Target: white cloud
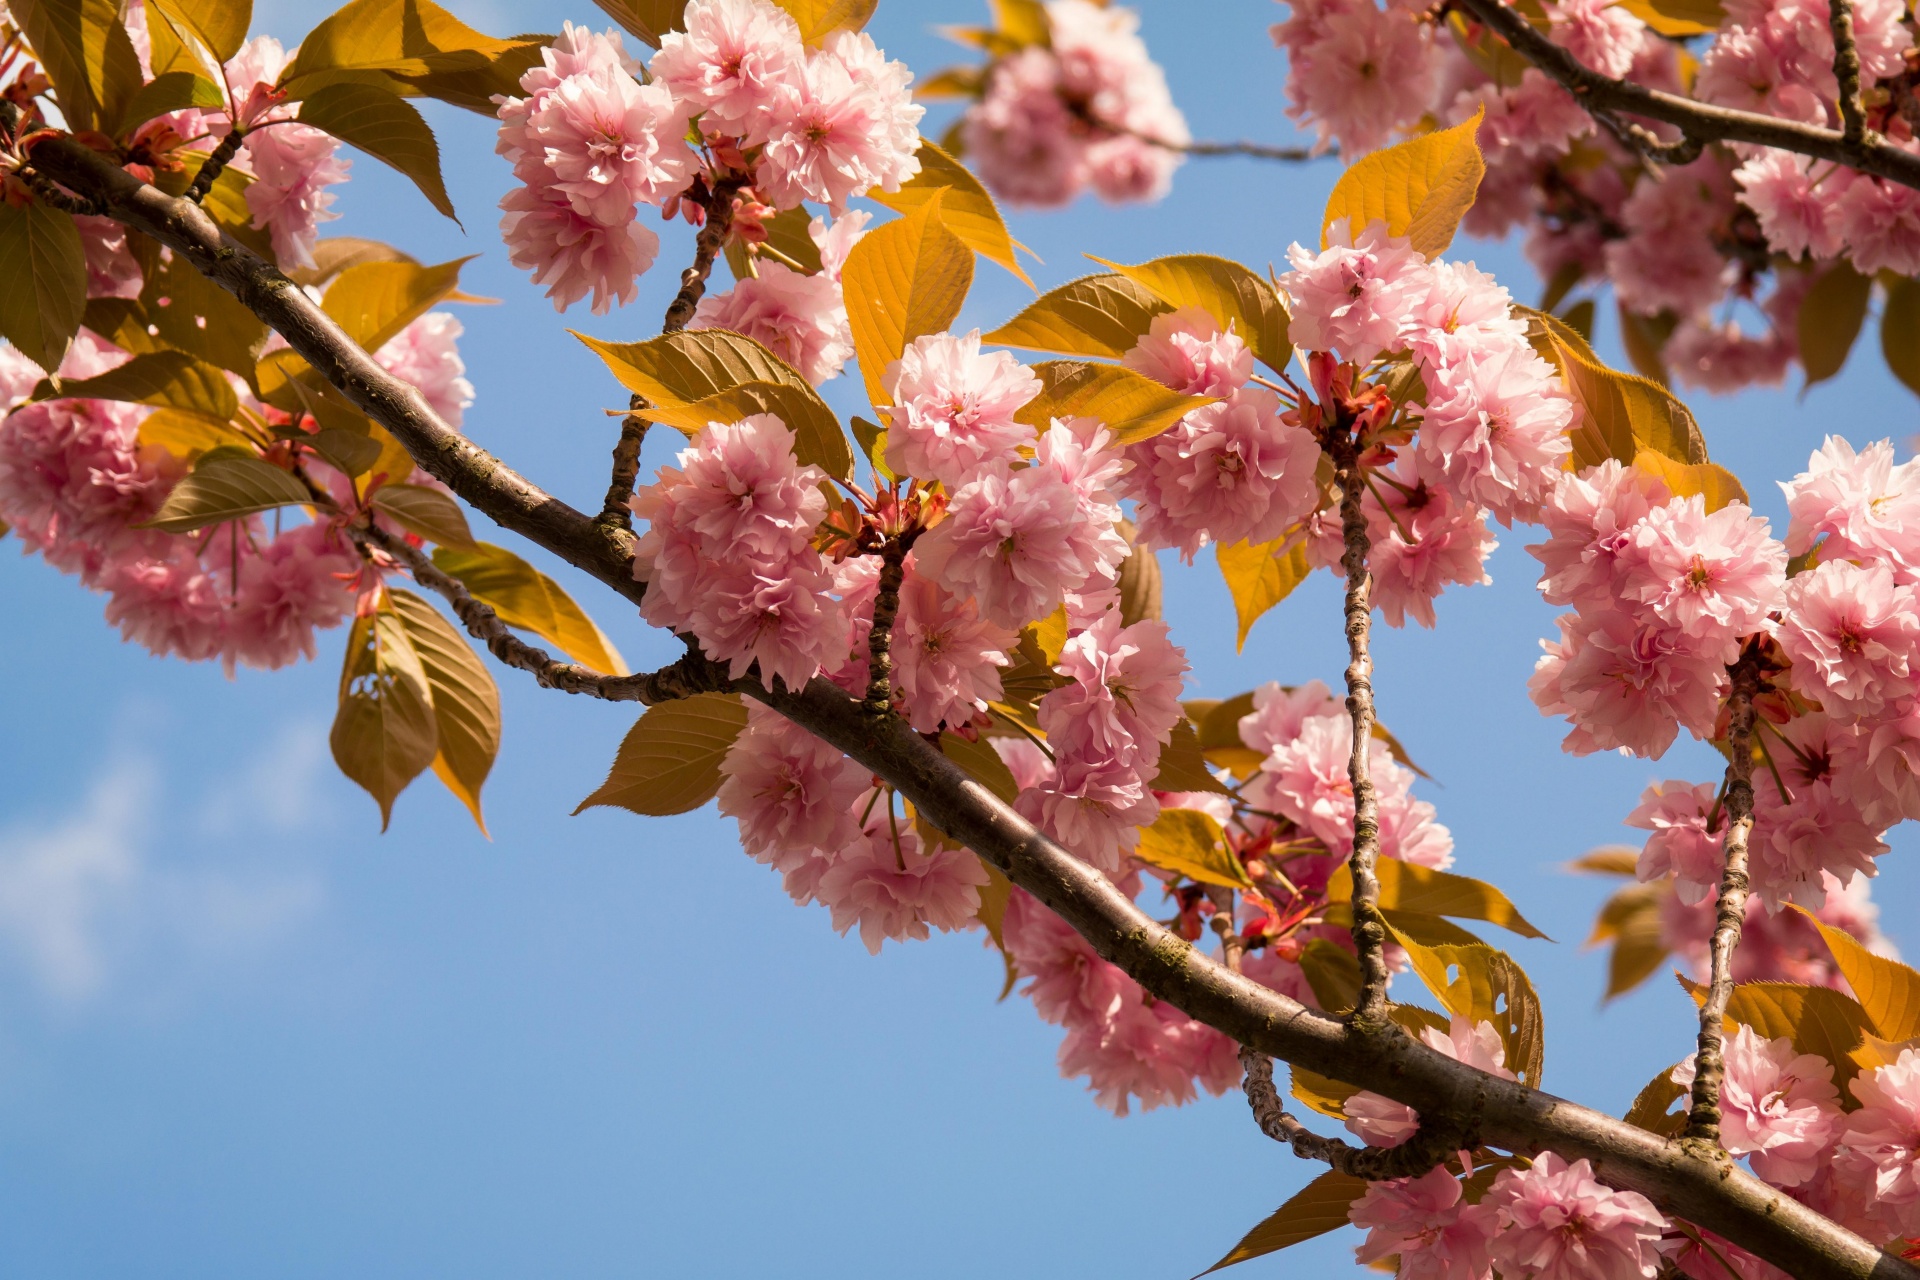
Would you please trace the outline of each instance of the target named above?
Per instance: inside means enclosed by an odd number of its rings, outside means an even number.
[[[310,818],[313,785],[324,750],[318,731],[309,726],[285,729],[242,768],[206,770],[206,796],[196,807],[164,789],[157,766],[139,757],[112,764],[100,775],[77,810],[51,822],[18,821],[0,829],[0,966],[11,960],[45,996],[61,1004],[82,1004],[123,980],[168,981],[186,970],[257,953],[316,912],[325,898],[319,876],[270,852],[278,842],[259,838],[268,831],[285,831]],[[169,810],[198,811],[194,833],[166,831]]]

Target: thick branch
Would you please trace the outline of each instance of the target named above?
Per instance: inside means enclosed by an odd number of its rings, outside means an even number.
[[[1378,799],[1370,777],[1369,759],[1375,721],[1370,650],[1371,578],[1368,562],[1370,539],[1362,500],[1364,488],[1355,440],[1342,422],[1328,429],[1328,443],[1340,488],[1345,570],[1344,627],[1350,656],[1345,676],[1352,737],[1348,768],[1354,803],[1353,844],[1350,856],[1352,931],[1358,954],[1362,985],[1352,1019],[1387,1026],[1387,987],[1390,975],[1385,956],[1387,925],[1379,907],[1380,886],[1375,866],[1379,851]]]
[[[1498,34],[1510,47],[1567,89],[1589,111],[1632,115],[1677,126],[1692,141],[1752,143],[1825,160],[1920,190],[1920,157],[1892,146],[1869,133],[1857,139],[1834,130],[1708,104],[1603,75],[1582,64],[1502,0],[1459,0],[1460,7]]]
[[[1724,868],[1716,905],[1715,924],[1710,943],[1710,982],[1707,997],[1700,1009],[1695,1076],[1692,1086],[1686,1136],[1717,1144],[1720,1140],[1720,1101],[1724,1073],[1723,1022],[1733,989],[1732,960],[1741,936],[1749,896],[1748,843],[1753,821],[1754,794],[1751,782],[1757,676],[1751,655],[1743,655],[1731,670],[1732,686],[1729,701],[1728,759],[1723,807],[1727,828],[1724,844]]]
[[[1920,1280],[1919,1272],[1737,1168],[1704,1160],[1615,1118],[1466,1066],[1406,1037],[1345,1025],[1215,964],[1149,918],[1114,885],[1055,843],[895,717],[872,717],[832,683],[817,679],[801,692],[748,691],[881,776],[940,828],[982,856],[1065,920],[1151,994],[1254,1049],[1439,1116],[1479,1115],[1482,1142],[1526,1154],[1551,1149],[1570,1159],[1588,1158],[1609,1184],[1646,1194],[1666,1210],[1716,1232],[1804,1280]],[[402,442],[420,465],[497,523],[560,555],[632,601],[643,594],[630,569],[631,533],[612,531],[548,495],[440,421],[413,389],[391,377],[279,272],[222,234],[200,208],[143,185],[85,148],[63,138],[36,146],[35,160],[68,188],[100,202],[110,215],[172,248],[286,337],[291,347]]]

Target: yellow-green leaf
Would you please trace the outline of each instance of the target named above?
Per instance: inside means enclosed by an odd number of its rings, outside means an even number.
[[[1011,772],[998,753],[985,738],[969,739],[950,732],[940,734],[940,748],[945,756],[1004,802],[1012,804],[1018,796],[1019,788]]]
[[[1322,244],[1332,223],[1345,218],[1351,236],[1357,237],[1371,223],[1383,220],[1390,235],[1408,237],[1414,249],[1432,258],[1449,247],[1459,223],[1474,200],[1486,167],[1475,137],[1485,111],[1481,107],[1471,119],[1451,128],[1438,130],[1368,154],[1348,168],[1335,185],[1324,214]]]
[[[1873,281],[1842,260],[1824,272],[1806,293],[1798,312],[1797,330],[1799,351],[1808,387],[1830,379],[1841,371],[1862,327],[1867,313]]]
[[[350,81],[378,82],[369,71],[404,77],[479,75],[492,71],[499,60],[522,51],[528,41],[495,39],[473,30],[431,0],[355,0],[321,21],[302,41],[296,58],[280,77],[279,86],[293,100],[304,98],[327,85]]]
[[[385,608],[370,616],[356,618],[350,630],[340,684],[338,711],[329,737],[333,756],[344,774],[371,794],[381,808],[383,833],[389,823],[394,799],[437,758],[438,746],[431,687],[423,666],[400,617]]]
[[[416,259],[395,247],[385,243],[360,237],[340,236],[321,239],[315,243],[312,253],[314,266],[306,268],[294,268],[286,273],[301,285],[324,285],[342,271],[365,262],[399,262],[419,265]]]
[[[1382,908],[1485,921],[1499,925],[1525,937],[1543,939],[1548,937],[1526,920],[1500,889],[1483,881],[1388,858],[1380,858],[1376,866]],[[1350,902],[1352,885],[1349,869],[1343,864],[1330,876],[1326,891],[1329,902]]]
[[[131,98],[115,134],[122,135],[130,133],[140,125],[159,116],[187,108],[220,109],[226,104],[222,88],[203,75],[183,70],[174,70],[158,76],[146,84]]]
[[[632,35],[656,49],[660,47],[663,34],[682,27],[682,16],[688,0],[595,0],[596,5]]]
[[[921,171],[895,193],[876,188],[867,193],[870,199],[904,214],[911,212],[943,190],[940,216],[945,225],[972,250],[1004,267],[1032,288],[1033,282],[1017,262],[1016,249],[1023,247],[1012,239],[997,206],[977,177],[935,143],[923,138],[917,153]]]
[[[799,462],[819,466],[830,475],[844,479],[852,477],[853,456],[844,431],[832,412],[811,386],[769,382],[744,382],[696,402],[650,404],[639,411],[640,416],[675,427],[690,436],[714,422],[732,423],[754,414],[773,413],[795,433],[794,453]]]
[[[86,307],[87,272],[82,242],[72,217],[36,200],[24,206],[0,199],[0,282],[0,336],[48,373],[55,372],[77,330]]]
[[[1639,449],[1649,449],[1688,465],[1708,462],[1705,444],[1693,415],[1668,389],[1647,378],[1611,369],[1599,360],[1585,340],[1555,316],[1516,307],[1535,324],[1536,348],[1558,368],[1569,392],[1582,409],[1580,425],[1571,433],[1575,461],[1581,466],[1596,465],[1610,456],[1630,465]]]
[[[322,309],[340,325],[354,341],[372,353],[457,289],[460,270],[471,256],[432,266],[396,261],[366,261],[341,271],[328,287],[322,299]]]
[[[982,337],[984,342],[1028,350],[1116,359],[1123,357],[1150,328],[1154,317],[1174,309],[1145,287],[1119,274],[1101,274],[1084,277],[1046,292],[1007,323]]]
[[[1250,887],[1251,883],[1238,859],[1227,849],[1223,830],[1213,817],[1197,809],[1164,809],[1154,823],[1142,831],[1134,856],[1151,865],[1180,874],[1199,882],[1237,888]]]
[[[1256,358],[1276,372],[1284,372],[1293,353],[1288,334],[1289,317],[1283,301],[1269,283],[1241,264],[1207,254],[1184,254],[1160,258],[1133,266],[1092,258],[1147,289],[1172,308],[1200,307],[1224,330],[1230,328],[1246,343]]]
[[[373,493],[372,504],[408,530],[434,543],[463,550],[473,550],[476,546],[467,521],[457,502],[442,490],[427,486],[404,483],[384,484]]]
[[[598,355],[624,387],[657,405],[694,403],[747,383],[765,382],[800,387],[810,387],[803,376],[753,339],[726,330],[706,329],[675,333],[636,343],[609,343],[577,333],[573,334]]]
[[[1831,988],[1779,982],[1736,983],[1728,1004],[1726,1021],[1734,1026],[1746,1026],[1765,1039],[1790,1039],[1797,1053],[1818,1055],[1834,1064],[1836,1085],[1844,1102],[1850,1099],[1848,1085],[1858,1069],[1850,1054],[1875,1027],[1870,1012],[1857,1000]],[[1680,981],[1699,1005],[1705,1003],[1706,986],[1682,977]]]
[[[460,580],[475,597],[488,604],[509,625],[531,631],[553,643],[575,661],[604,673],[626,675],[628,668],[605,635],[559,585],[512,552],[489,543],[475,542],[471,550],[441,546],[433,554],[434,563],[443,571]]]
[[[1543,1025],[1539,1000],[1523,970],[1509,955],[1483,944],[1426,946],[1395,930],[1394,936],[1407,952],[1413,970],[1449,1013],[1475,1024],[1488,1021],[1500,1036],[1505,1052],[1504,1063],[1524,1084],[1539,1088],[1544,1054]]]
[[[1920,1036],[1920,973],[1897,961],[1874,954],[1851,935],[1818,919],[1813,914],[1795,906],[1819,932],[1877,1035],[1889,1041],[1902,1041]]]
[[[170,409],[158,409],[148,414],[138,426],[138,439],[141,445],[160,448],[182,460],[189,461],[213,449],[229,447],[249,447],[250,440],[230,424],[217,423],[202,415]]]
[[[1664,1137],[1675,1137],[1685,1128],[1686,1108],[1676,1113],[1671,1111],[1672,1104],[1689,1094],[1688,1088],[1673,1082],[1672,1067],[1658,1074],[1636,1097],[1624,1117],[1627,1123]]]
[[[480,792],[497,756],[502,731],[498,689],[491,673],[466,640],[426,599],[400,588],[389,591],[390,605],[404,626],[430,688],[436,735],[436,753],[431,764],[437,776],[470,812],[484,835],[486,831]]]
[[[1210,772],[1195,729],[1191,721],[1184,718],[1173,727],[1170,740],[1163,748],[1158,763],[1158,772],[1149,786],[1156,791],[1230,793],[1228,789]]]
[[[1641,19],[1659,35],[1673,37],[1685,37],[1709,33],[1725,23],[1726,13],[1719,0],[1618,0],[1619,6]]]
[[[823,268],[820,250],[811,233],[812,216],[804,206],[797,206],[760,221],[766,238],[756,247],[736,237],[730,237],[725,248],[726,257],[735,280],[746,279],[755,273],[754,258],[768,256],[790,268],[797,267],[804,274],[816,274]]]
[[[819,47],[826,37],[837,31],[859,31],[872,16],[877,6],[877,0],[773,0],[776,4],[792,16],[800,29],[803,40],[810,46]]]
[[[1312,938],[1305,945],[1298,963],[1321,1009],[1330,1012],[1341,1012],[1354,1007],[1363,984],[1357,957],[1354,953],[1326,938]]]
[[[1603,998],[1609,1000],[1640,985],[1660,967],[1669,953],[1662,925],[1663,903],[1671,887],[1660,884],[1630,884],[1613,894],[1601,908],[1586,946],[1590,947],[1610,942],[1608,985]]]
[[[153,519],[138,527],[159,529],[171,533],[181,533],[279,507],[312,504],[315,498],[293,475],[258,458],[235,453],[209,457],[197,469],[178,482]]]
[[[17,0],[9,6],[14,22],[24,34],[53,86],[67,127],[78,130],[111,129],[142,85],[138,58],[119,15],[119,0]]]
[[[1920,282],[1903,277],[1889,284],[1880,324],[1883,355],[1889,368],[1910,391],[1920,394]]]
[[[245,42],[252,17],[252,0],[151,0],[151,4],[164,18],[185,28],[208,50],[216,61],[223,63],[233,58]]]
[[[238,397],[223,372],[181,351],[163,350],[137,356],[102,374],[83,380],[63,381],[57,389],[45,379],[33,390],[35,400],[72,397],[145,404],[198,415],[218,424],[231,421],[238,412]]]
[[[1304,547],[1298,544],[1289,546],[1283,541],[1261,544],[1216,544],[1216,557],[1225,583],[1234,601],[1238,620],[1236,651],[1242,650],[1251,628],[1260,617],[1286,597],[1307,577],[1310,571]]]
[[[1362,1179],[1330,1170],[1320,1175],[1249,1232],[1204,1274],[1283,1249],[1349,1225],[1348,1211],[1352,1203],[1365,1194],[1368,1184]]]
[[[944,222],[942,190],[935,190],[913,212],[866,234],[849,253],[840,275],[855,348],[870,401],[876,405],[891,403],[883,386],[887,366],[917,337],[949,328],[964,302],[973,278],[973,253]]]
[[[325,86],[307,97],[300,107],[299,120],[372,155],[413,181],[437,211],[458,222],[443,181],[437,140],[418,110],[390,90],[364,83],[344,82]]]
[[[1052,420],[1084,415],[1105,424],[1119,446],[1135,444],[1166,431],[1188,412],[1216,401],[1213,397],[1184,395],[1124,366],[1064,360],[1042,362],[1031,367],[1043,385],[1039,394],[1015,413],[1015,419],[1044,432]]]
[[[227,292],[198,271],[183,255],[175,255],[147,271],[140,302],[159,339],[170,347],[196,356],[208,363],[250,379],[254,375],[258,350],[268,336],[265,324]]]
[[[606,781],[576,808],[575,814],[594,806],[617,806],[648,816],[680,814],[700,808],[715,796],[722,782],[721,762],[747,722],[747,710],[737,694],[707,693],[649,708],[623,740]]]

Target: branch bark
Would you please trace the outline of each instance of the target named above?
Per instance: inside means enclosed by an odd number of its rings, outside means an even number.
[[[1680,1146],[1591,1109],[1476,1070],[1401,1035],[1348,1026],[1229,971],[1150,919],[1110,882],[1047,837],[895,717],[873,717],[832,683],[817,679],[801,692],[747,691],[879,775],[926,813],[930,822],[974,850],[1073,926],[1095,949],[1161,999],[1256,1051],[1372,1091],[1433,1115],[1478,1115],[1482,1142],[1526,1154],[1551,1149],[1570,1159],[1589,1158],[1607,1183],[1647,1195],[1665,1210],[1716,1232],[1804,1280],[1920,1280],[1920,1273],[1736,1167],[1697,1158]],[[552,497],[439,420],[415,390],[385,372],[284,275],[221,233],[204,211],[141,183],[70,139],[56,138],[34,147],[35,162],[68,188],[99,203],[112,217],[172,248],[287,338],[291,347],[400,440],[422,466],[489,518],[573,563],[630,601],[644,593],[630,572],[632,533],[610,529]]]
[[[1512,49],[1562,85],[1589,111],[1630,115],[1677,126],[1693,143],[1732,142],[1757,144],[1832,162],[1906,186],[1920,190],[1920,156],[1896,148],[1867,132],[1856,138],[1840,131],[1707,104],[1604,75],[1584,65],[1502,0],[1458,0],[1460,7],[1498,34]]]

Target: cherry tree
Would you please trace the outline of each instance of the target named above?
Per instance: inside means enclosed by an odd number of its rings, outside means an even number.
[[[645,707],[588,804],[668,816],[716,802],[749,854],[869,949],[976,929],[1039,1017],[1063,1028],[1058,1067],[1118,1114],[1243,1090],[1258,1128],[1325,1171],[1218,1260],[1225,1267],[1351,1223],[1367,1232],[1357,1260],[1416,1278],[1900,1277],[1920,1253],[1920,974],[1887,957],[1866,888],[1892,826],[1920,814],[1920,467],[1887,442],[1830,438],[1785,485],[1790,520],[1776,537],[1673,392],[1833,376],[1881,289],[1881,342],[1894,373],[1920,391],[1920,160],[1914,31],[1903,7],[1839,0],[1444,1],[1296,0],[1273,31],[1309,149],[1194,141],[1128,10],[1080,0],[995,0],[992,27],[956,29],[986,60],[916,77],[861,30],[875,5],[851,0],[599,0],[617,26],[499,39],[424,0],[353,0],[291,49],[251,30],[246,0],[10,0],[0,34],[0,516],[15,541],[106,597],[106,620],[154,654],[269,670],[316,658],[318,630],[346,629],[332,754],[386,818],[428,770],[480,818],[501,724],[491,658],[555,691]],[[1616,994],[1678,958],[1700,1013],[1623,1119],[1542,1092],[1543,1007],[1524,971],[1472,928],[1540,935],[1502,890],[1454,869],[1454,842],[1373,702],[1372,627],[1434,626],[1441,592],[1482,582],[1496,530],[1520,525],[1560,619],[1527,688],[1573,752],[1661,757],[1685,733],[1722,751],[1723,777],[1659,782],[1627,816],[1645,847],[1594,852],[1580,869],[1630,879],[1599,913]],[[353,149],[394,168],[451,215],[423,96],[496,119],[506,254],[561,311],[625,308],[661,257],[687,262],[657,338],[583,339],[627,398],[599,508],[569,506],[461,435],[460,261],[427,266],[393,245],[319,233]],[[1032,283],[996,205],[1153,200],[1191,155],[1301,160],[1336,147],[1346,164],[1319,228],[1301,227],[1280,275],[1197,252],[1121,264],[1047,290],[993,331],[952,331],[980,260]],[[1345,689],[1276,680],[1230,699],[1182,700],[1188,663],[1160,609],[1161,551],[1190,567],[1208,550],[1237,607],[1239,635],[1320,569],[1344,583]],[[475,537],[470,512],[570,563],[685,646],[678,661],[634,674],[581,606],[513,550]],[[1449,246],[1520,227],[1547,291],[1534,309]],[[1611,369],[1589,345],[1599,295],[1610,290],[1637,373]],[[855,370],[873,413],[841,423],[818,388]],[[641,445],[659,427],[685,437],[674,464],[640,475]],[[968,100],[939,142],[922,137],[923,97]],[[672,251],[650,223],[688,225]]]

